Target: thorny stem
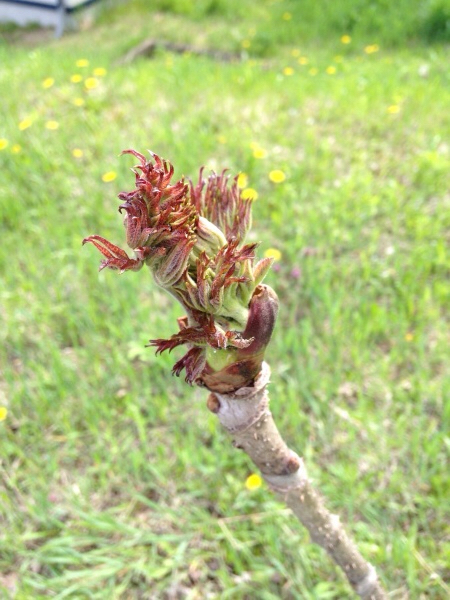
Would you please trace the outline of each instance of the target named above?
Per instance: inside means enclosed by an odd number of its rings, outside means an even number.
[[[337,565],[342,569],[355,592],[364,600],[387,600],[387,595],[378,580],[375,568],[362,557],[352,541],[345,532],[338,516],[331,513],[325,508],[322,498],[313,487],[307,473],[303,460],[287,447],[276,426],[269,408],[269,399],[267,389],[270,373],[269,366],[264,362],[260,373],[253,386],[239,389],[233,393],[222,394],[216,392],[209,394],[207,405],[209,409],[216,414],[222,425],[232,437],[234,446],[245,451],[261,472],[269,487],[282,498],[309,532],[313,541],[324,548]]]

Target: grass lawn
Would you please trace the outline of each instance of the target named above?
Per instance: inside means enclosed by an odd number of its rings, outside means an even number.
[[[393,600],[450,598],[449,487],[449,384],[450,78],[447,47],[406,36],[396,44],[385,21],[371,33],[364,21],[338,21],[348,3],[340,0],[328,20],[316,10],[306,22],[297,2],[158,1],[156,13],[137,0],[103,10],[95,26],[56,40],[0,29],[0,578],[0,599],[263,599],[340,600],[352,597],[343,576],[264,486],[252,491],[244,485],[253,468],[232,446],[205,405],[206,393],[170,376],[170,367],[183,351],[156,357],[146,341],[174,334],[180,309],[154,285],[148,273],[98,273],[99,256],[93,247],[81,247],[82,238],[96,232],[123,247],[124,233],[116,195],[133,187],[133,156],[118,157],[122,148],[151,149],[174,163],[177,176],[197,177],[198,167],[247,174],[245,186],[255,190],[252,239],[262,241],[258,253],[273,252],[279,257],[267,281],[280,294],[281,312],[270,352],[272,409],[289,445],[305,457],[310,472],[330,508],[340,514],[365,557],[376,566]],[[147,37],[238,54],[236,61],[158,49],[152,57],[120,65],[121,56]],[[285,179],[274,184],[268,174],[280,169]]]

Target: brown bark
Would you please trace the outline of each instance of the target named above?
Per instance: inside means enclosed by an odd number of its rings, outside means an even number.
[[[217,415],[221,423],[230,434],[236,447],[245,451],[261,472],[269,487],[281,497],[308,530],[313,541],[325,549],[337,565],[341,567],[354,590],[363,600],[387,600],[387,595],[378,580],[375,568],[362,557],[351,539],[347,536],[337,515],[331,514],[325,507],[322,499],[312,486],[302,459],[294,452],[287,447],[276,426],[269,408],[269,401],[267,389],[270,373],[267,363],[263,363],[261,372],[252,387],[242,388],[232,393],[224,394],[216,392],[210,394],[207,405],[210,410]]]

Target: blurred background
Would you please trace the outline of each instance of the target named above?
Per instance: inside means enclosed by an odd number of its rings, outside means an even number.
[[[305,457],[309,471],[331,509],[340,514],[366,558],[377,567],[393,599],[443,599],[449,597],[450,555],[448,509],[449,338],[448,334],[449,276],[450,5],[448,1],[250,0],[99,1],[77,11],[60,39],[49,29],[0,23],[0,597],[26,600],[39,598],[116,599],[340,599],[352,597],[341,574],[253,473],[247,458],[235,450],[205,406],[206,394],[171,376],[171,366],[184,350],[156,358],[146,341],[174,334],[181,310],[155,286],[148,272],[97,272],[100,257],[93,247],[81,247],[81,240],[94,232],[125,248],[117,193],[134,189],[133,156],[118,157],[123,149],[151,150],[173,162],[176,177],[197,177],[199,167],[237,174],[244,193],[254,197],[252,240],[262,241],[258,253],[277,259],[267,281],[280,295],[282,311],[268,356],[272,369],[272,410],[289,445]]]

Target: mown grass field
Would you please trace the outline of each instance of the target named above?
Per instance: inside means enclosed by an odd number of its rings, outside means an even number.
[[[40,40],[4,27],[0,43],[0,308],[0,597],[24,600],[49,598],[102,599],[343,599],[352,597],[342,576],[264,486],[252,491],[244,485],[253,468],[231,445],[205,406],[206,394],[169,375],[176,356],[154,356],[146,341],[174,333],[180,309],[153,284],[148,273],[98,273],[99,255],[80,241],[95,232],[123,246],[124,234],[116,194],[133,188],[132,157],[118,157],[122,149],[152,150],[174,162],[176,174],[196,178],[199,167],[247,174],[247,186],[255,190],[253,239],[261,240],[260,253],[277,251],[279,258],[267,281],[279,294],[283,306],[270,352],[272,409],[289,444],[305,457],[309,470],[330,507],[341,515],[365,556],[377,567],[392,599],[442,599],[450,597],[449,488],[449,204],[450,134],[448,46],[430,43],[430,18],[420,28],[409,13],[391,12],[378,1],[378,21],[361,2],[359,21],[343,20],[349,3],[338,2],[330,15],[296,2],[179,2],[158,2],[154,13],[142,1],[115,5],[100,14],[95,26],[54,40],[45,36]],[[119,65],[123,53],[147,37],[239,54],[235,62],[158,50],[154,56]],[[285,180],[274,184],[268,175],[272,170],[282,170]]]

